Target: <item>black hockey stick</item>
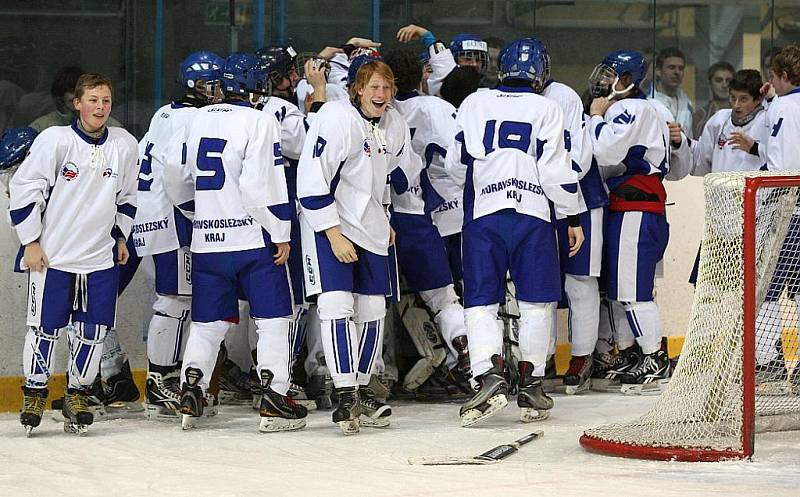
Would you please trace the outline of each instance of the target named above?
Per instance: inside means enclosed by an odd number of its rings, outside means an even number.
[[[509,444],[500,445],[489,450],[477,456],[469,457],[437,456],[426,456],[409,458],[408,463],[414,465],[479,465],[494,464],[517,452],[521,446],[533,441],[537,440],[543,436],[543,431],[536,431],[525,436]]]

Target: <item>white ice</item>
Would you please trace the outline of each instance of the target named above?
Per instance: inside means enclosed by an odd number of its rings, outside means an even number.
[[[454,497],[569,496],[658,497],[695,495],[712,496],[800,496],[800,432],[759,434],[754,460],[716,463],[653,462],[616,458],[586,453],[577,442],[584,428],[637,416],[651,405],[655,397],[625,397],[614,394],[591,393],[575,397],[556,396],[556,407],[548,421],[525,425],[517,421],[518,411],[513,401],[503,413],[472,428],[459,427],[458,404],[395,402],[390,429],[363,429],[359,435],[345,438],[330,420],[330,412],[311,412],[307,428],[293,433],[259,434],[257,413],[245,407],[223,407],[219,415],[192,431],[182,432],[178,423],[149,422],[142,419],[119,419],[94,423],[85,438],[63,433],[62,426],[48,415],[28,439],[15,414],[0,414],[0,497],[33,496],[187,496],[191,497],[262,496],[439,496]],[[491,466],[410,466],[406,461],[413,456],[452,455],[473,456],[541,428],[545,437],[527,445],[506,460]]]

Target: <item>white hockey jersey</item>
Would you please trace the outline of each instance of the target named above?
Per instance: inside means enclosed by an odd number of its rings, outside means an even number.
[[[278,121],[281,132],[281,150],[284,160],[284,171],[287,183],[289,197],[292,201],[296,200],[297,166],[305,140],[311,117],[307,118],[296,105],[284,99],[277,97],[270,97],[265,102],[262,108],[263,112],[273,115]]]
[[[115,237],[128,237],[136,212],[137,140],[123,128],[108,127],[98,139],[88,136],[74,124],[48,128],[36,137],[29,154],[10,182],[10,217],[22,245],[38,240],[52,268],[78,274],[86,274],[114,266],[112,252],[116,242]]]
[[[188,237],[184,240],[179,240],[176,222],[185,222],[180,213],[176,219],[175,209],[164,188],[163,175],[167,152],[173,140],[181,140],[186,126],[191,122],[198,108],[184,102],[173,102],[158,109],[151,120],[149,128],[139,146],[140,165],[139,169],[137,201],[138,207],[132,233],[133,242],[139,257],[172,251],[189,242]]]
[[[800,170],[800,164],[800,116],[800,88],[797,88],[783,96],[775,98],[770,104],[767,113],[767,123],[770,128],[766,151],[767,159],[767,169],[772,170]]]
[[[410,127],[412,150],[422,158],[425,169],[421,175],[422,201],[417,206],[415,214],[421,214],[432,209],[432,218],[442,236],[448,236],[460,232],[463,221],[463,188],[454,182],[447,172],[444,165],[447,149],[455,133],[456,108],[439,97],[421,96],[415,92],[395,99],[395,106]]]
[[[698,140],[683,139],[680,146],[672,156],[669,179],[681,179],[687,175],[702,176],[712,172],[758,171],[766,162],[766,143],[770,130],[766,123],[766,111],[762,110],[748,123],[740,127],[734,125],[731,119],[731,109],[720,109],[706,123]],[[758,144],[759,155],[754,155],[746,151],[734,148],[728,141],[732,132],[739,130],[753,138]]]
[[[658,175],[662,177],[668,172],[669,164],[668,148],[669,138],[669,130],[664,116],[644,97],[634,97],[615,101],[607,110],[604,117],[592,116],[588,123],[594,156],[611,191],[634,175]]]
[[[288,242],[290,237],[290,207],[284,171],[278,122],[273,116],[257,110],[242,101],[232,101],[200,108],[185,132],[185,166],[176,160],[174,154],[169,153],[165,174],[166,186],[174,203],[194,201],[195,210],[191,251],[200,253],[241,251],[265,246],[265,229],[271,242]]]
[[[376,124],[362,115],[352,104],[344,102],[328,102],[321,108],[310,128],[298,168],[298,195],[304,218],[317,233],[340,224],[343,235],[360,247],[379,255],[388,255],[389,225],[384,206],[388,174],[406,160],[411,148],[407,126],[398,112],[388,110]]]
[[[551,222],[550,200],[554,204],[556,212],[565,216],[579,214],[578,180],[564,145],[564,114],[555,102],[533,92],[528,88],[501,88],[477,92],[466,98],[459,109],[456,121],[456,135],[448,150],[445,165],[456,183],[464,185],[464,225],[478,218],[507,208]]]

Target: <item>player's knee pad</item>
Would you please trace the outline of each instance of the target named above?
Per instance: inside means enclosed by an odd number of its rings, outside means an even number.
[[[153,304],[153,310],[157,313],[173,318],[185,320],[189,313],[191,308],[191,297],[157,294],[155,302]]]
[[[382,320],[386,314],[386,300],[384,296],[380,295],[367,295],[355,294],[355,304],[354,321],[361,323],[365,323],[371,321]]]
[[[61,329],[45,329],[42,327],[38,327],[32,326],[28,328],[33,335],[36,340],[44,340],[48,341],[53,342],[57,341],[61,333]]]
[[[319,295],[317,302],[318,313],[320,320],[333,320],[352,317],[354,312],[354,296],[351,292],[341,291],[334,291],[330,292],[324,292]]]
[[[446,286],[434,289],[418,292],[421,298],[434,314],[438,313],[450,306],[454,304],[458,304],[459,300],[452,283]]]

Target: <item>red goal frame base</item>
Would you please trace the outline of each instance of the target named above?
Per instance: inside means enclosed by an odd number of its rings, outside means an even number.
[[[744,459],[748,457],[744,453],[731,450],[719,450],[695,448],[667,447],[657,447],[637,445],[610,441],[597,438],[584,433],[579,440],[582,447],[589,452],[618,457],[652,460],[689,462],[716,462],[726,460]]]

